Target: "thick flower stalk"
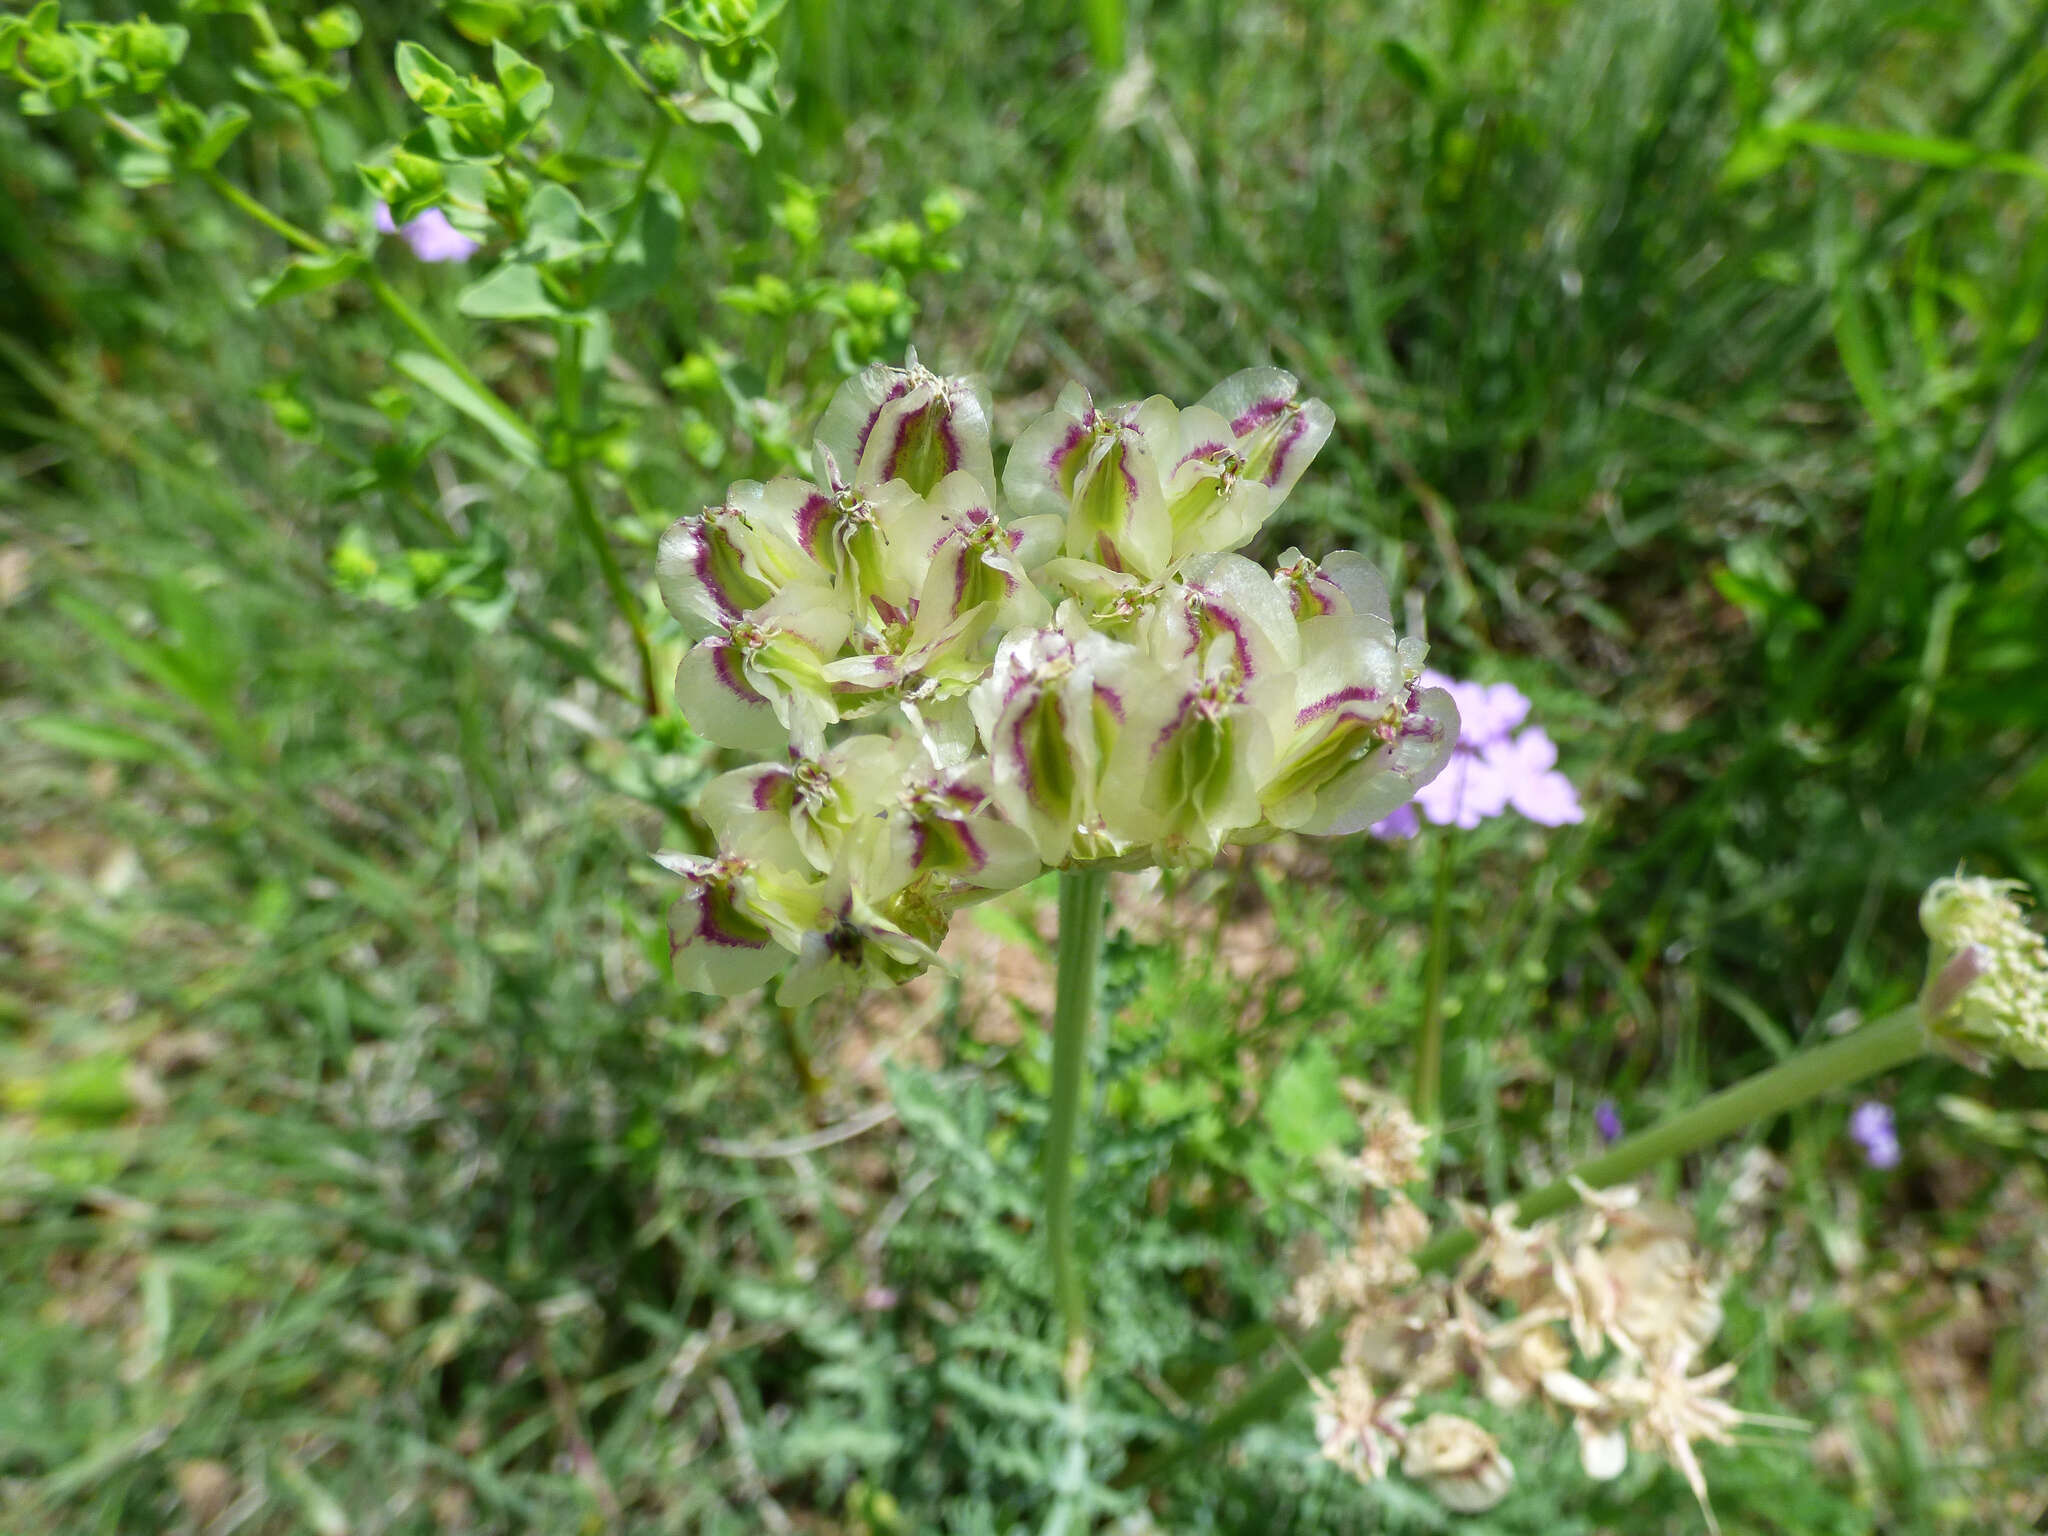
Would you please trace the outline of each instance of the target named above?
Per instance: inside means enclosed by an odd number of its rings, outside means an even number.
[[[1318,563],[1290,550],[1272,573],[1237,554],[1279,506],[1332,429],[1331,413],[1275,368],[1240,372],[1185,410],[1163,397],[1102,409],[1076,385],[1018,439],[997,486],[986,402],[967,382],[932,375],[912,355],[903,369],[875,366],[843,385],[819,424],[811,476],[734,484],[722,505],[676,522],[661,539],[656,572],[665,603],[693,642],[675,678],[678,709],[710,741],[761,759],[711,783],[700,804],[719,852],[661,858],[686,884],[670,920],[677,978],[690,988],[730,995],[779,977],[780,1004],[904,980],[932,963],[954,908],[1061,868],[1190,864],[1283,833],[1357,833],[1403,806],[1442,769],[1459,734],[1453,697],[1422,677],[1423,644],[1396,637],[1384,583],[1363,556],[1341,551]]]

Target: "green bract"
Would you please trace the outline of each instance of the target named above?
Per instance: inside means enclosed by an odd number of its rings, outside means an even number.
[[[661,540],[656,569],[663,600],[694,643],[676,674],[676,703],[702,736],[765,759],[710,784],[699,807],[719,842],[716,857],[660,856],[689,886],[670,919],[677,977],[685,986],[730,995],[789,969],[778,999],[793,1005],[832,989],[896,983],[931,963],[953,907],[1080,861],[1187,865],[1284,832],[1351,833],[1389,814],[1439,771],[1458,733],[1450,696],[1418,684],[1425,647],[1396,637],[1383,581],[1362,556],[1342,551],[1319,565],[1290,550],[1276,575],[1231,552],[1254,538],[1329,434],[1332,414],[1274,368],[1240,372],[1186,410],[1163,397],[1102,410],[1076,385],[1018,439],[997,489],[986,399],[970,384],[925,370],[912,352],[904,368],[871,367],[843,385],[817,427],[812,477],[735,483],[723,505],[674,523]]]

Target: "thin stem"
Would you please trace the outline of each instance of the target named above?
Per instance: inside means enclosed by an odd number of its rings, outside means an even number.
[[[1708,1098],[1577,1166],[1571,1173],[1516,1202],[1516,1220],[1526,1225],[1555,1214],[1578,1202],[1580,1187],[1601,1188],[1627,1181],[1663,1161],[1688,1154],[1759,1121],[1914,1059],[1926,1049],[1928,1034],[1917,1003],[1893,1013],[1835,1042],[1797,1055],[1775,1067]],[[1149,1483],[1189,1458],[1227,1443],[1247,1426],[1278,1416],[1308,1385],[1308,1373],[1324,1373],[1340,1359],[1346,1318],[1329,1318],[1297,1346],[1296,1357],[1274,1368],[1185,1438],[1134,1461],[1115,1480],[1120,1487]],[[1443,1233],[1413,1254],[1415,1264],[1425,1272],[1450,1268],[1477,1247],[1477,1234],[1463,1227]]]
[[[802,1023],[793,1009],[778,1006],[774,1010],[781,1042],[806,1103],[815,1118],[820,1105],[823,1083],[815,1069]]]
[[[1449,916],[1452,883],[1454,830],[1446,828],[1437,835],[1437,860],[1426,974],[1424,1007],[1415,1068],[1414,1111],[1418,1122],[1433,1128],[1441,1123],[1444,1034],[1443,1001],[1450,945]]]
[[[432,327],[374,268],[366,266],[363,270],[364,280],[373,297],[418,339],[431,354],[446,366],[486,404],[514,435],[531,444],[539,441],[531,426],[484,384]]]
[[[1050,1111],[1044,1162],[1047,1237],[1055,1301],[1065,1333],[1065,1372],[1070,1393],[1075,1395],[1089,1364],[1086,1300],[1075,1250],[1074,1211],[1074,1157],[1089,1036],[1099,997],[1098,965],[1105,915],[1107,876],[1104,871],[1083,868],[1062,871],[1059,877],[1059,927]]]
[[[584,465],[580,435],[582,407],[581,327],[565,322],[558,334],[557,400],[569,444],[564,470],[579,526],[598,561],[603,581],[614,605],[630,631],[639,664],[643,708],[650,718],[664,714],[653,654],[639,599],[625,579],[591,493]]]
[[[323,256],[331,253],[328,244],[275,213],[211,167],[200,173],[207,185],[226,201],[294,246],[310,255]]]

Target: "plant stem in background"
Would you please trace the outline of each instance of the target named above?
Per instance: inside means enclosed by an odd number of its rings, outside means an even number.
[[[1059,877],[1057,970],[1050,1105],[1044,1168],[1047,1237],[1055,1302],[1065,1333],[1065,1373],[1070,1393],[1076,1394],[1089,1362],[1086,1303],[1074,1244],[1074,1156],[1089,1037],[1099,997],[1098,966],[1104,923],[1108,875],[1101,869],[1062,870]]]
[[[201,173],[207,185],[225,200],[252,219],[260,223],[303,252],[317,256],[329,254],[330,248],[326,243],[276,214],[216,171],[209,168]]]
[[[1648,1130],[1577,1166],[1564,1178],[1543,1187],[1515,1204],[1516,1221],[1533,1224],[1577,1202],[1581,1187],[1602,1188],[1625,1182],[1667,1160],[1688,1154],[1759,1121],[1912,1060],[1927,1049],[1927,1030],[1916,1002],[1835,1042],[1801,1054],[1666,1118]],[[1329,1318],[1300,1343],[1292,1358],[1266,1374],[1182,1440],[1132,1462],[1116,1480],[1119,1487],[1149,1483],[1190,1458],[1228,1443],[1247,1426],[1276,1417],[1308,1386],[1308,1373],[1324,1373],[1339,1361],[1346,1318]],[[1459,1227],[1441,1234],[1413,1254],[1423,1272],[1448,1269],[1478,1246],[1476,1233]]]
[[[564,468],[579,526],[598,561],[602,578],[614,605],[630,631],[639,664],[643,707],[650,718],[663,714],[661,688],[640,601],[626,581],[590,492],[578,438],[582,414],[581,327],[564,323],[558,334],[558,403],[569,444]]]
[[[1413,1108],[1418,1121],[1433,1129],[1440,1124],[1442,1112],[1442,1075],[1444,1044],[1444,994],[1450,944],[1449,921],[1455,832],[1447,827],[1437,834],[1437,867],[1429,937],[1423,1016],[1417,1049]]]
[[[807,1105],[815,1117],[820,1106],[823,1082],[817,1073],[810,1053],[803,1024],[794,1010],[777,1005],[773,1010],[782,1044]]]

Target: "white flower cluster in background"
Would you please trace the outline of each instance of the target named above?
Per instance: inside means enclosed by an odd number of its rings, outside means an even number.
[[[1329,1316],[1347,1317],[1341,1363],[1315,1386],[1318,1444],[1326,1457],[1368,1482],[1398,1466],[1456,1512],[1476,1512],[1497,1504],[1513,1485],[1514,1469],[1489,1431],[1464,1416],[1439,1411],[1410,1422],[1421,1399],[1474,1384],[1497,1411],[1540,1405],[1573,1418],[1586,1472],[1603,1480],[1622,1472],[1631,1449],[1662,1452],[1678,1466],[1713,1523],[1695,1442],[1725,1443],[1743,1425],[1792,1423],[1737,1411],[1722,1396],[1735,1371],[1732,1363],[1699,1370],[1722,1319],[1718,1287],[1703,1265],[1689,1216],[1670,1206],[1638,1206],[1633,1191],[1580,1191],[1583,1207],[1568,1215],[1522,1227],[1512,1207],[1464,1212],[1479,1244],[1456,1275],[1420,1275],[1412,1257],[1429,1237],[1428,1222],[1398,1186],[1421,1165],[1383,1164],[1368,1156],[1346,1170],[1366,1187],[1366,1210],[1354,1243],[1301,1275],[1290,1310],[1305,1325]],[[1404,1110],[1382,1107],[1367,1123],[1367,1147],[1396,1142]]]
[[[931,963],[954,907],[1079,862],[1185,865],[1285,832],[1347,835],[1387,817],[1439,771],[1459,733],[1451,696],[1419,682],[1425,646],[1396,636],[1383,579],[1362,555],[1339,551],[1318,563],[1290,550],[1273,573],[1233,553],[1257,535],[1331,432],[1333,415],[1276,368],[1239,372],[1187,409],[1162,398],[1102,409],[1077,385],[1017,440],[997,491],[986,401],[965,381],[932,375],[911,355],[906,368],[873,367],[841,387],[817,430],[812,477],[735,483],[724,504],[675,523],[661,540],[656,571],[664,601],[694,642],[675,679],[678,708],[704,738],[762,759],[709,784],[699,805],[720,852],[658,857],[687,884],[670,920],[677,979],[692,989],[730,995],[783,975],[777,1001],[794,1007],[829,990],[898,983]]]

